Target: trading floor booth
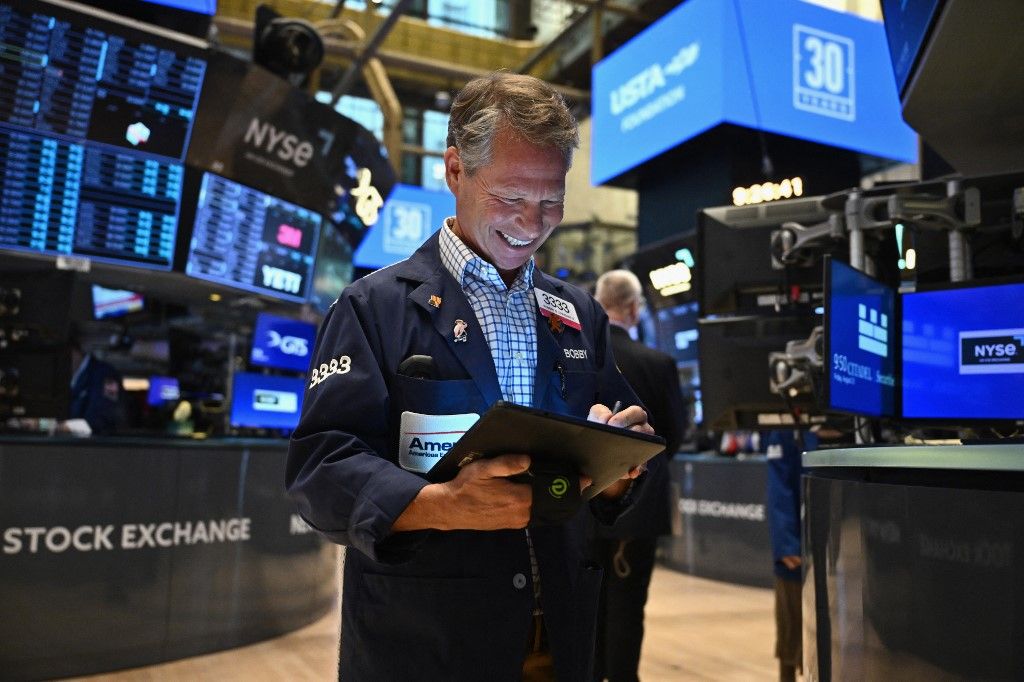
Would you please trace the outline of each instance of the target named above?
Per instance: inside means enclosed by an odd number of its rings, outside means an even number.
[[[286,442],[278,440],[215,439],[207,441],[131,438],[51,438],[0,435],[0,676],[7,680],[67,677],[156,663],[238,646],[285,633],[313,622],[336,606],[337,547],[319,538],[295,513],[283,490]]]
[[[1024,653],[1020,644],[1024,635],[1024,604],[1020,590],[1024,549],[1024,445],[1016,444],[873,447],[805,453],[804,593],[803,597],[805,668],[814,679],[936,680],[943,679],[1020,679],[1024,671]]]

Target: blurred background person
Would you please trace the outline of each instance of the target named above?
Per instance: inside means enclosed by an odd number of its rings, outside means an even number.
[[[678,449],[685,432],[685,407],[674,359],[631,338],[629,330],[637,325],[644,303],[641,285],[637,277],[629,270],[612,270],[597,279],[595,297],[609,316],[612,348],[616,364],[648,411],[648,421],[667,444],[665,452],[648,463],[648,480],[634,508],[615,530],[600,528],[596,530],[593,545],[594,558],[601,563],[604,573],[599,610],[595,665],[595,680],[623,681],[636,680],[644,631],[644,610],[655,559],[658,535],[670,534],[669,462]]]
[[[802,470],[801,455],[803,451],[817,449],[817,438],[815,434],[788,430],[768,432],[765,439],[768,469],[767,484],[767,510],[772,550],[774,574],[776,635],[775,655],[779,660],[779,678],[781,682],[793,681],[802,669],[802,624],[801,601],[802,571],[800,509],[801,502],[800,481]]]

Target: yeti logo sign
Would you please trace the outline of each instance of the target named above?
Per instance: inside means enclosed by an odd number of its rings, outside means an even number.
[[[1009,374],[1024,373],[1024,329],[1003,329],[959,332],[960,351],[959,374]]]
[[[301,140],[295,135],[283,130],[279,130],[273,125],[262,121],[254,117],[250,122],[244,138],[244,142],[254,146],[259,150],[275,156],[282,161],[290,162],[299,168],[304,168],[312,157],[313,147],[309,141]]]

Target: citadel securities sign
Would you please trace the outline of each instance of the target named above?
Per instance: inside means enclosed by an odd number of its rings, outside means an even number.
[[[655,156],[721,124],[739,125],[902,161],[916,161],[916,134],[903,122],[882,24],[795,0],[756,1],[687,0],[593,68],[593,146],[591,179],[594,184],[608,182]]]

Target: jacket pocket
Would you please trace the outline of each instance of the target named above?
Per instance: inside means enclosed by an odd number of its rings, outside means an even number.
[[[393,385],[392,404],[397,414],[406,411],[428,414],[446,414],[481,413],[483,405],[479,390],[472,379],[442,380],[412,378],[396,374]]]

